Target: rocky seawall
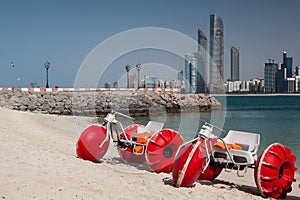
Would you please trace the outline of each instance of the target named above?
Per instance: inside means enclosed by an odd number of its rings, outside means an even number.
[[[15,89],[11,91],[0,91],[0,107],[2,107],[22,111],[27,111],[48,114],[87,116],[102,116],[113,110],[128,113],[133,116],[141,115],[146,116],[150,114],[158,114],[162,112],[168,112],[205,111],[213,109],[221,109],[222,105],[213,97],[211,95],[203,94],[184,94],[172,92],[154,91],[107,91],[95,92],[91,91],[81,92],[25,92],[18,89]]]

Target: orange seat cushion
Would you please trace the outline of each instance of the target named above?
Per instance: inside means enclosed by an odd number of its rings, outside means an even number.
[[[242,150],[242,147],[240,145],[234,144],[226,144],[226,145],[229,150],[232,149],[238,150]],[[214,146],[218,147],[218,148],[226,150],[226,149],[223,142],[216,142]]]

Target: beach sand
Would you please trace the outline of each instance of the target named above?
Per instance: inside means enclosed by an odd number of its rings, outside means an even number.
[[[172,175],[163,173],[159,174],[150,172],[142,167],[126,165],[119,158],[113,145],[102,163],[94,163],[82,160],[77,158],[75,148],[79,134],[77,130],[81,131],[87,124],[95,123],[95,120],[88,118],[77,118],[74,123],[74,117],[36,114],[14,111],[0,108],[0,160],[0,199],[208,199],[228,199],[232,200],[237,199],[263,199],[259,194],[253,178],[253,170],[249,170],[246,177],[242,178],[238,178],[235,172],[228,173],[224,172],[213,182],[196,182],[194,187],[188,188],[174,188],[172,180]],[[297,182],[293,183],[293,191],[289,193],[287,199],[300,199],[299,176]]]

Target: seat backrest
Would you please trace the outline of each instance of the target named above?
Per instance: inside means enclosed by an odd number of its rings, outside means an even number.
[[[145,127],[138,127],[138,133],[142,133],[147,132],[152,133],[152,134],[159,131],[163,128],[164,124],[164,123],[157,122],[153,121],[149,121]]]
[[[243,149],[246,147],[247,147],[247,151],[256,153],[258,149],[260,142],[260,135],[255,133],[244,132],[240,131],[230,130],[224,140],[227,143],[232,143],[240,145]]]

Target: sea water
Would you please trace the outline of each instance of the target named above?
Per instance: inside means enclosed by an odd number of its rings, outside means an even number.
[[[216,110],[208,112],[187,112],[169,114],[163,113],[159,116],[141,117],[137,118],[137,122],[144,124],[149,120],[165,122],[165,128],[171,128],[178,131],[186,141],[194,138],[201,127],[200,119],[216,124],[226,131],[219,136],[225,137],[228,130],[236,130],[248,132],[259,133],[261,137],[259,153],[273,143],[280,143],[289,147],[297,158],[296,167],[300,169],[300,96],[277,96],[271,95],[269,96],[236,96],[216,97],[223,104],[224,108],[223,110]]]

